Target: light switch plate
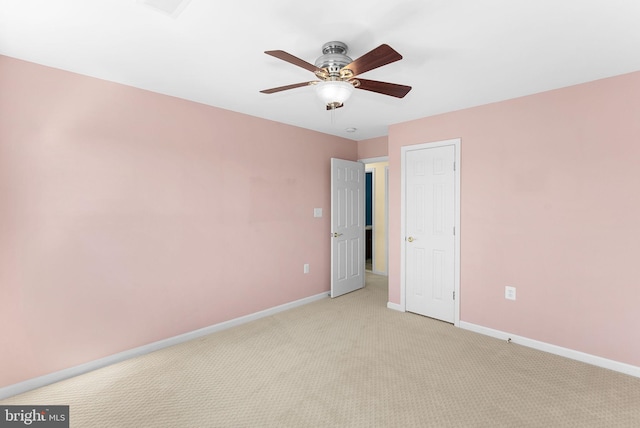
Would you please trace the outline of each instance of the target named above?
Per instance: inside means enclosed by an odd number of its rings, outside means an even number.
[[[507,286],[505,288],[505,299],[512,300],[516,300],[516,289],[515,287]]]
[[[314,216],[315,218],[319,218],[322,217],[322,208],[314,208]]]

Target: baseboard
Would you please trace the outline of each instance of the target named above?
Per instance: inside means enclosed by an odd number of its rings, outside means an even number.
[[[4,387],[0,388],[0,400],[76,376],[132,358],[140,356],[217,332],[237,326],[287,310],[314,302],[328,297],[328,293],[324,292],[319,294],[291,302],[261,311],[206,327],[148,344],[83,364]]]
[[[471,323],[460,321],[459,327],[471,331],[503,340],[511,339],[511,342],[535,349],[564,357],[615,371],[640,378],[640,367],[635,366],[581,352],[551,344],[523,337],[481,326]]]
[[[388,302],[387,304],[387,308],[398,311],[403,312],[405,312],[404,308],[399,304]]]

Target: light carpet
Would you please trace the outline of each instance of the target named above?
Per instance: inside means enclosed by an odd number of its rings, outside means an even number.
[[[417,427],[640,427],[640,379],[470,332],[421,316],[387,309],[387,278],[368,274],[366,288],[335,299],[325,299],[192,341],[139,357],[4,400],[1,404],[70,404],[71,427]]]

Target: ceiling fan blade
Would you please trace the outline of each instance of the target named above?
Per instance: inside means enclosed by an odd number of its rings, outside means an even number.
[[[274,50],[270,51],[265,51],[264,53],[298,66],[315,73],[318,72],[324,72],[324,70],[315,66],[315,65],[309,63],[282,50]]]
[[[344,67],[343,70],[346,69],[351,70],[354,76],[358,75],[382,66],[402,59],[402,56],[392,48],[386,44],[383,44],[378,47],[365,54]]]
[[[311,85],[317,82],[315,81],[312,81],[308,82],[303,82],[284,86],[268,89],[262,90],[260,91],[261,93],[270,94],[278,92],[296,88]]]
[[[399,98],[403,98],[412,88],[409,86],[391,83],[377,81],[357,78],[361,85],[355,87],[358,89],[362,89]]]

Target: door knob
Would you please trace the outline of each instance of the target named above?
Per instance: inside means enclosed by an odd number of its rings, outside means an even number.
[[[415,239],[412,237],[410,235],[407,239],[408,242],[413,242]]]
[[[333,237],[337,237],[342,236],[342,233],[340,233],[334,232],[333,235]]]

